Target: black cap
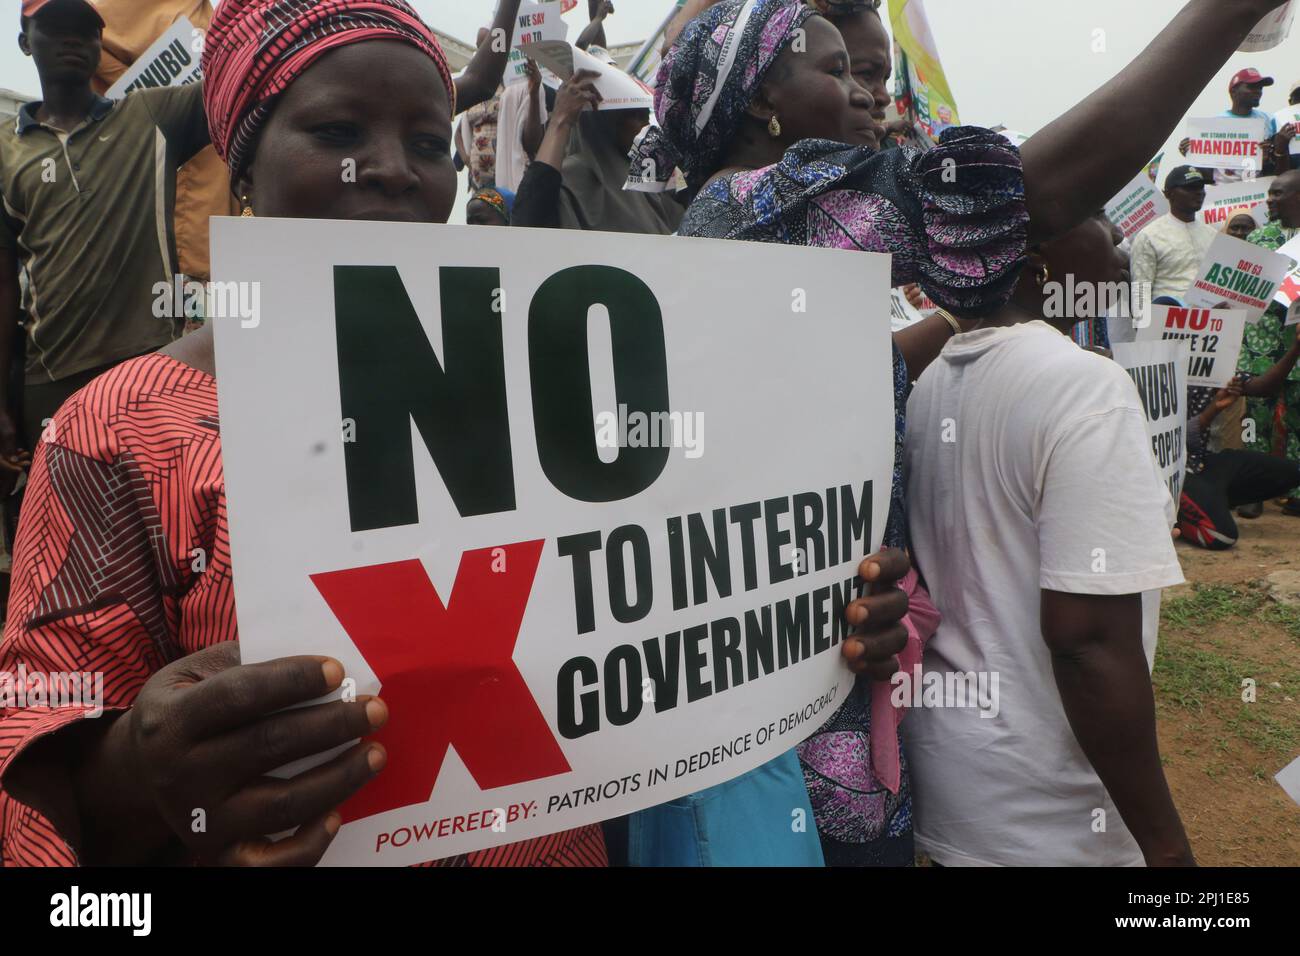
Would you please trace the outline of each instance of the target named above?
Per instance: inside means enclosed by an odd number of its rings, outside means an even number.
[[[1182,187],[1206,185],[1206,179],[1199,169],[1188,165],[1183,165],[1175,168],[1168,175],[1165,182],[1165,190]]]

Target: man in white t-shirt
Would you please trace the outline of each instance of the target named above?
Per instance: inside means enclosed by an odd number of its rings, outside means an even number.
[[[1114,362],[1078,348],[1065,333],[1073,319],[1037,320],[1051,291],[1048,266],[1054,246],[1078,262],[1116,255],[1109,225],[1096,218],[1032,256],[1013,301],[974,332],[955,336],[921,377],[909,401],[905,459],[910,530],[916,562],[944,619],[925,652],[922,686],[957,687],[957,674],[987,690],[962,704],[961,692],[922,699],[903,725],[913,774],[917,847],[942,865],[1131,865],[1191,862],[1191,852],[1160,768],[1148,663],[1143,650],[1143,593],[1184,581],[1171,539],[1175,507],[1154,461],[1141,400],[1129,376]],[[1076,282],[1119,280],[1122,259],[1076,272]]]

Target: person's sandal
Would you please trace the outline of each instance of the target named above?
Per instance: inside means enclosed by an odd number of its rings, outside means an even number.
[[[1255,502],[1255,503],[1244,505],[1239,507],[1236,512],[1239,517],[1246,519],[1257,519],[1261,517],[1263,513],[1263,502]]]

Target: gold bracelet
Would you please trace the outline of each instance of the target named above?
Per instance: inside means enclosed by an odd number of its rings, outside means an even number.
[[[953,335],[962,334],[963,330],[957,319],[953,315],[943,308],[937,308],[934,313],[940,316],[946,321],[953,331]]]

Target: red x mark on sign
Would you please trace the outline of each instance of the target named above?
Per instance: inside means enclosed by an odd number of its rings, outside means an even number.
[[[1293,276],[1288,276],[1280,287],[1279,292],[1283,294],[1289,302],[1293,302],[1300,297],[1300,282]]]
[[[429,800],[449,745],[453,745],[477,784],[485,790],[564,773],[571,769],[512,657],[544,542],[539,540],[463,553],[450,598],[444,605],[420,561],[413,560],[313,575],[311,579],[381,683],[382,696],[390,711],[390,721],[373,737],[389,751],[388,767],[340,809],[345,822]]]

